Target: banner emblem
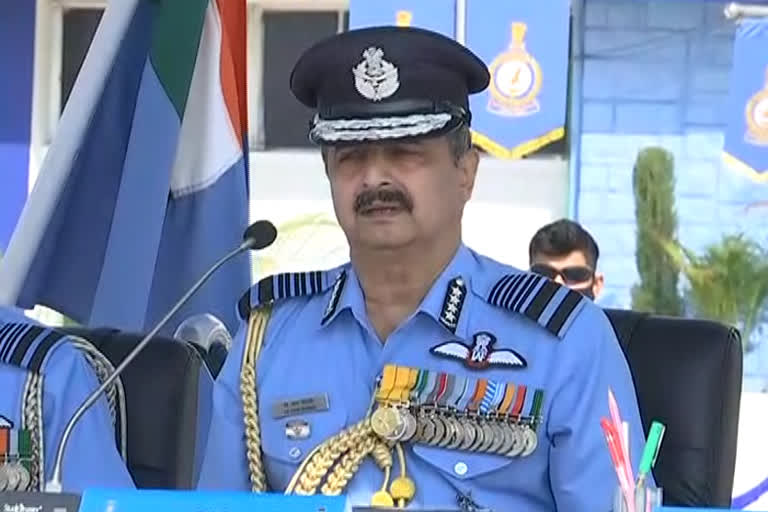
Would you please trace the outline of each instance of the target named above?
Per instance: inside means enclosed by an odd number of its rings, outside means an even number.
[[[490,96],[487,107],[489,112],[499,115],[511,117],[520,117],[535,114],[540,110],[538,99],[542,84],[542,72],[539,63],[525,48],[525,38],[528,27],[526,23],[520,22],[514,22],[511,26],[511,39],[508,49],[494,59],[489,67],[491,76],[490,89]]]
[[[762,146],[768,146],[768,68],[766,68],[766,79],[763,89],[754,94],[747,103],[745,110],[747,129],[745,136],[745,141],[750,144]]]
[[[413,17],[413,12],[406,10],[401,10],[396,12],[396,26],[407,27],[411,26],[412,21]]]

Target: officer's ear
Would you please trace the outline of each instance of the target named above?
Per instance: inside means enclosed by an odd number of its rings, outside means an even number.
[[[461,175],[460,185],[462,189],[465,201],[467,201],[471,198],[475,182],[479,161],[479,153],[476,148],[472,146],[464,152],[464,154],[457,160],[457,166]]]
[[[325,172],[326,176],[329,177],[329,164],[330,150],[330,146],[324,145],[320,147],[321,156],[324,164]]]

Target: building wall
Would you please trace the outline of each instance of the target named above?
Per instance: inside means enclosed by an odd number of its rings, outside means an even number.
[[[4,250],[10,238],[27,195],[27,186],[33,82],[35,19],[35,1],[26,1],[0,0],[0,253]]]
[[[681,242],[695,251],[700,251],[726,234],[743,232],[768,248],[768,209],[759,203],[768,199],[768,185],[757,183],[722,165],[721,155],[735,24],[722,16],[724,4],[717,2],[696,2],[684,0],[657,0],[646,2],[631,0],[586,0],[582,17],[583,33],[582,129],[578,189],[577,217],[596,237],[601,248],[601,266],[606,275],[606,292],[600,303],[607,306],[628,308],[631,304],[630,289],[638,280],[635,258],[635,224],[632,170],[638,151],[646,146],[660,146],[672,152],[675,158],[676,204]],[[768,375],[768,343],[745,359],[745,374]]]

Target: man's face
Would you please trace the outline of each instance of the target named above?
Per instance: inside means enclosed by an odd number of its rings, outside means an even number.
[[[589,266],[585,254],[576,250],[563,257],[557,257],[541,254],[536,254],[531,262],[531,271],[549,277],[558,283],[580,292],[594,300],[601,293],[604,283],[604,276]]]
[[[414,243],[432,243],[439,238],[459,234],[463,208],[471,195],[478,162],[477,151],[471,150],[456,161],[449,140],[443,137],[376,143],[354,144],[327,148],[326,164],[336,216],[352,248],[373,249],[396,249]]]

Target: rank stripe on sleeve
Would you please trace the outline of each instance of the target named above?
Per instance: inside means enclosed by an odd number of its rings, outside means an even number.
[[[573,319],[578,313],[585,298],[579,293],[569,289],[565,294],[557,294],[562,286],[542,276],[526,273],[505,275],[494,284],[486,300],[491,304],[523,315],[536,322],[558,338],[563,338]],[[551,315],[545,315],[550,305],[555,305]]]
[[[329,277],[332,273],[335,278],[337,271],[316,271],[275,274],[261,279],[242,296],[238,302],[237,308],[240,319],[247,319],[252,309],[262,305],[269,304],[285,299],[311,296],[324,292],[332,282]]]
[[[283,273],[266,277],[260,280],[256,286],[257,293],[255,302],[251,293],[251,298],[250,307],[252,307],[288,298],[307,296],[317,294],[323,291],[323,271],[313,271],[309,272]]]
[[[45,363],[47,356],[59,342],[66,339],[67,335],[55,329],[47,328],[30,323],[9,323],[0,328],[0,362],[22,368],[40,374]]]
[[[44,329],[38,326],[32,326],[20,340],[10,359],[10,364],[18,366],[22,364],[25,355],[34,341],[43,333]]]
[[[47,333],[39,343],[35,349],[27,365],[28,369],[36,373],[40,373],[47,356],[50,352],[60,341],[64,340],[66,336],[64,334],[54,330],[46,329]]]
[[[14,323],[6,323],[0,331],[0,361],[8,363],[8,359],[18,341],[25,332],[29,329],[29,325]]]

